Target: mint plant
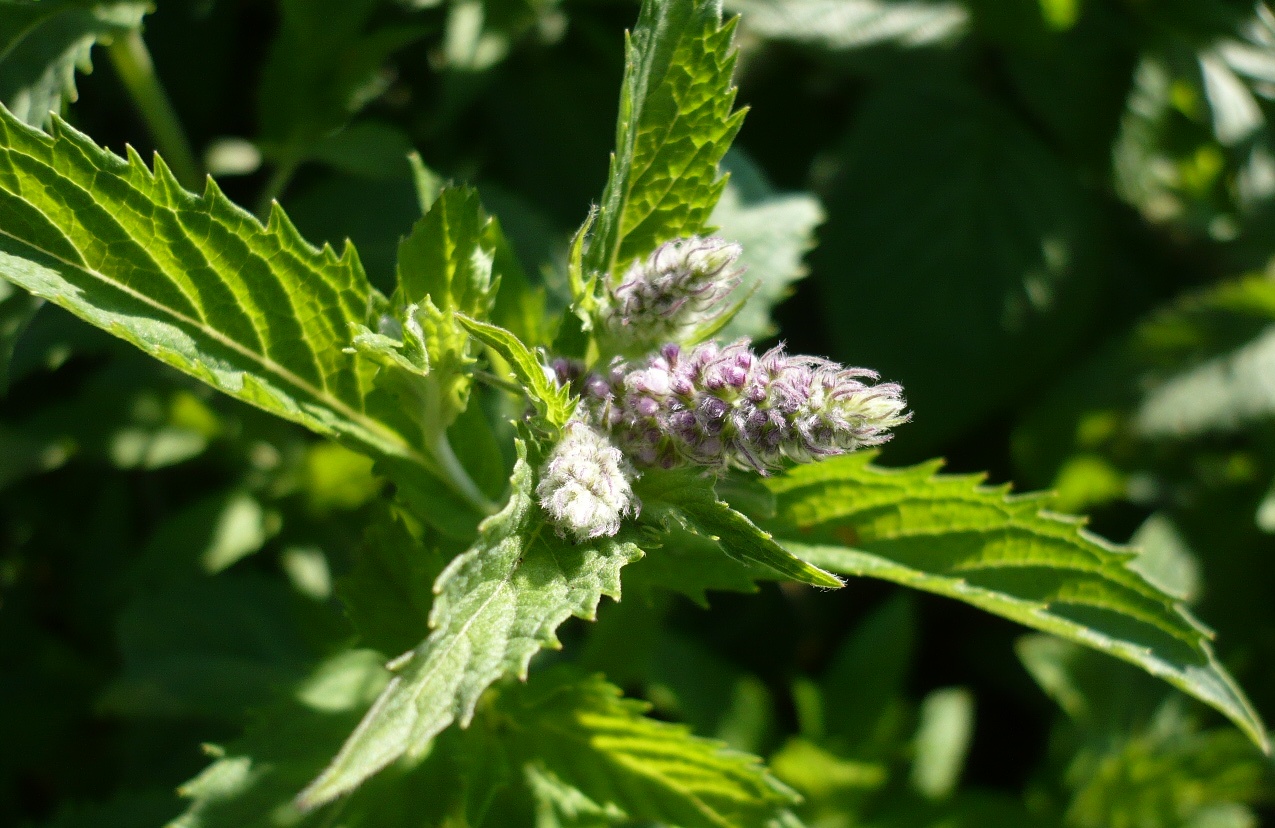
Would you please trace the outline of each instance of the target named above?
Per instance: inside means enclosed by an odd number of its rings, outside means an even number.
[[[210,763],[181,788],[184,811],[170,826],[283,825],[795,826],[846,813],[845,790],[872,787],[883,763],[837,757],[846,746],[867,750],[892,715],[869,707],[881,640],[906,633],[905,609],[861,631],[841,669],[852,678],[797,692],[801,734],[764,761],[686,726],[647,715],[658,694],[628,699],[622,639],[663,627],[674,595],[702,602],[710,591],[754,592],[764,582],[832,591],[860,577],[940,595],[1055,637],[1026,638],[1021,656],[1034,676],[1086,728],[1064,674],[1094,651],[1121,660],[1221,713],[1258,749],[1270,750],[1265,724],[1214,652],[1211,634],[1136,551],[1088,533],[1081,520],[1053,512],[1054,495],[1015,495],[976,476],[941,474],[939,460],[901,469],[876,466],[874,450],[927,412],[907,408],[904,388],[872,370],[757,344],[787,276],[743,267],[761,253],[731,236],[724,164],[745,112],[734,108],[735,23],[713,0],[645,0],[626,44],[614,153],[600,194],[560,258],[525,267],[503,223],[487,212],[478,188],[440,183],[418,157],[411,162],[420,215],[398,244],[392,289],[375,287],[354,245],[313,247],[276,201],[299,168],[330,151],[333,126],[369,99],[368,65],[425,34],[412,27],[375,30],[371,3],[354,4],[335,48],[350,58],[339,75],[300,45],[310,29],[333,34],[306,4],[288,4],[266,87],[277,102],[294,86],[335,96],[268,110],[263,146],[275,165],[261,220],[233,202],[212,176],[190,191],[192,162],[115,155],[47,109],[62,95],[0,109],[0,274],[10,286],[0,305],[23,322],[38,299],[63,309],[200,383],[329,441],[303,448],[312,500],[356,503],[352,565],[337,587],[342,609],[316,625],[311,657],[264,662],[272,679],[246,693],[247,729],[208,751]],[[926,700],[917,743],[916,789],[938,800],[956,785],[944,750],[961,742],[938,719],[969,714],[959,692]],[[206,567],[219,572],[266,543],[271,519],[247,494],[186,517],[189,526],[210,516],[224,539]],[[48,70],[61,80],[97,37],[139,48],[137,4],[91,4],[94,22]],[[310,547],[298,544],[283,561],[292,581],[329,598]],[[0,5],[0,12],[43,20],[77,3]],[[1137,421],[1159,423],[1154,412],[1179,411],[1170,380]],[[144,675],[107,696],[104,705],[141,705]],[[161,90],[151,89],[152,113],[171,126]],[[1084,796],[1101,799],[1101,778],[1094,772]]]

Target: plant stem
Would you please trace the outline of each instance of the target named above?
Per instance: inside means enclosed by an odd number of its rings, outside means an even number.
[[[494,514],[498,509],[477,486],[455,454],[444,432],[440,432],[439,437],[432,442],[431,451],[450,487],[467,502],[484,515]]]
[[[187,188],[200,189],[203,182],[203,174],[175,110],[156,74],[152,59],[139,30],[135,29],[115,38],[106,49],[110,59],[154,139],[157,149],[179,182]]]

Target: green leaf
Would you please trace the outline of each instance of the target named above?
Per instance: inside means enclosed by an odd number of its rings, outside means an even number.
[[[635,490],[645,505],[664,519],[687,524],[691,530],[714,541],[726,555],[752,569],[772,573],[772,577],[836,589],[843,585],[839,578],[806,562],[774,541],[772,535],[756,526],[748,517],[735,510],[727,503],[718,499],[710,482],[692,472],[653,472],[646,473]]]
[[[815,196],[805,193],[776,193],[755,163],[741,152],[731,151],[723,162],[731,177],[712,214],[711,223],[719,227],[718,235],[741,244],[744,249],[738,263],[746,268],[737,296],[755,289],[738,314],[733,317],[720,334],[725,341],[744,336],[760,340],[774,335],[777,330],[770,316],[771,310],[791,294],[793,283],[807,274],[802,259],[807,250],[814,246],[814,230],[824,219],[823,209]]]
[[[916,47],[945,43],[959,39],[969,28],[969,13],[963,4],[951,2],[900,2],[896,0],[726,0],[728,10],[742,14],[743,29],[749,33],[772,39],[792,41],[835,50],[851,50],[887,43],[904,47]]]
[[[627,43],[625,76],[621,92],[615,151],[597,219],[585,256],[586,273],[614,276],[632,260],[649,253],[664,241],[701,232],[726,183],[718,174],[718,165],[743,121],[743,111],[731,112],[736,91],[730,82],[736,54],[731,45],[734,23],[721,23],[719,4],[713,0],[645,0],[635,28]]]
[[[56,118],[48,136],[0,113],[0,275],[141,348],[145,352],[229,394],[324,434],[341,438],[364,451],[427,465],[429,461],[403,436],[374,417],[366,403],[374,367],[344,352],[356,325],[366,321],[371,291],[352,247],[339,257],[329,248],[315,249],[304,243],[278,208],[265,226],[227,200],[210,180],[203,197],[184,192],[159,159],[152,174],[134,153],[127,162],[95,146],[92,141]]]
[[[540,417],[554,428],[559,429],[569,420],[575,408],[568,387],[558,385],[546,376],[545,369],[540,362],[515,335],[505,329],[458,314],[456,319],[473,335],[507,361],[513,370],[513,375],[529,395]]]
[[[94,44],[136,28],[151,7],[148,2],[94,2],[90,0],[44,0],[38,3],[3,0],[0,4],[0,100],[15,116],[34,126],[46,126],[51,112],[61,112],[64,102],[76,100],[75,71],[92,72],[90,53]]]
[[[566,669],[537,674],[527,685],[503,687],[495,709],[508,719],[515,750],[597,805],[619,808],[631,820],[647,820],[689,828],[763,828],[797,797],[770,775],[757,758],[730,750],[721,743],[692,736],[688,728],[643,717],[647,704],[622,698],[620,690],[598,676],[583,678]]]
[[[998,615],[1102,651],[1139,666],[1224,713],[1265,750],[1268,740],[1259,716],[1214,655],[1207,631],[1183,608],[1128,567],[1132,555],[1082,530],[1079,521],[1044,512],[1042,496],[1008,496],[1006,487],[981,487],[978,476],[937,476],[935,462],[897,471],[870,466],[871,453],[861,453],[798,468],[766,481],[779,500],[779,517],[773,525],[785,546],[812,563],[845,575],[874,577],[955,598]]]
[[[478,542],[444,569],[435,586],[436,597],[430,620],[434,632],[411,654],[328,768],[301,793],[297,802],[308,809],[346,793],[402,755],[420,756],[436,735],[456,721],[468,725],[481,693],[504,675],[525,676],[529,660],[541,647],[559,647],[554,630],[570,616],[592,618],[601,595],[620,596],[620,569],[643,554],[634,544],[612,538],[578,546],[556,537],[546,525],[533,499],[534,476],[524,454],[514,470],[511,499],[504,509],[483,524]]]

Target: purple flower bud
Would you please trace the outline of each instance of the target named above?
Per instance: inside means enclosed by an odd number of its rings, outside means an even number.
[[[898,384],[867,385],[861,379],[876,379],[876,373],[862,368],[846,368],[822,358],[789,355],[777,347],[757,357],[744,339],[727,346],[706,343],[687,351],[665,346],[659,354],[634,363],[615,362],[610,370],[606,397],[584,402],[594,419],[609,428],[618,445],[641,465],[673,466],[691,464],[722,470],[733,467],[765,472],[781,468],[788,462],[807,462],[886,442],[889,429],[910,420]],[[586,380],[586,387],[600,390],[598,374]]]
[[[645,260],[634,263],[619,284],[613,288],[602,317],[603,328],[620,352],[635,353],[646,351],[664,342],[664,358],[671,362],[679,357],[678,343],[685,340],[729,310],[724,300],[739,284],[739,272],[731,269],[742,251],[739,245],[716,238],[693,237],[664,243]]]

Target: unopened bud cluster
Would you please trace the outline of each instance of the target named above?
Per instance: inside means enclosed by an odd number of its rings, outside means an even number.
[[[638,465],[669,468],[690,464],[721,470],[733,467],[765,472],[782,468],[786,462],[802,463],[880,444],[889,439],[888,429],[907,421],[900,386],[892,383],[867,384],[862,380],[876,380],[876,373],[863,368],[847,368],[816,357],[788,355],[779,347],[757,356],[745,339],[724,347],[708,342],[687,351],[676,345],[666,345],[657,354],[635,364],[616,363],[606,378],[596,374],[585,380],[584,404]]]
[[[634,263],[619,284],[610,290],[609,303],[603,314],[603,323],[608,334],[627,351],[640,353],[670,342],[679,342],[715,321],[729,309],[724,300],[740,284],[739,271],[731,269],[743,251],[739,245],[721,239],[692,237],[668,242],[662,245],[645,260]]]
[[[592,426],[583,422],[575,421],[567,424],[562,437],[541,469],[537,492],[539,502],[561,534],[568,534],[578,541],[617,534],[622,519],[636,513],[636,502],[630,483],[633,473],[622,452]]]
[[[909,420],[899,384],[875,382],[879,376],[869,369],[845,367],[817,357],[789,355],[779,346],[758,356],[745,338],[724,347],[713,342],[686,346],[728,311],[723,302],[739,283],[738,272],[731,269],[741,252],[738,245],[717,239],[690,238],[667,243],[645,260],[634,265],[610,294],[599,316],[604,332],[621,353],[646,353],[635,359],[615,358],[605,372],[587,373],[581,363],[556,358],[545,371],[581,395],[580,420],[571,422],[541,471],[537,493],[542,507],[562,533],[583,540],[616,533],[623,518],[637,512],[631,485],[633,466],[668,468],[693,465],[716,471],[738,468],[763,473],[884,443],[891,428]]]

